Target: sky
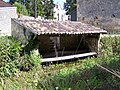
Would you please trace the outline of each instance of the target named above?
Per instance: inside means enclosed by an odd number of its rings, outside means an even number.
[[[9,0],[8,0],[4,0],[2,1],[9,2]]]
[[[55,5],[57,2],[61,5],[62,9],[63,8],[64,2],[67,0],[54,0]]]

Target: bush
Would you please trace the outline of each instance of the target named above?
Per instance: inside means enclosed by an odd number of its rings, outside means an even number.
[[[15,75],[19,70],[26,71],[30,70],[33,66],[36,66],[40,64],[40,55],[35,55],[37,54],[33,51],[30,52],[30,54],[26,54],[22,53],[24,54],[21,53],[22,49],[21,45],[20,44],[17,40],[12,37],[7,37],[7,36],[5,37],[1,37],[0,40],[0,52],[1,50],[0,55],[0,75],[1,77],[6,76],[8,76]]]
[[[11,37],[6,37],[8,36],[4,37],[1,37],[0,40],[0,76],[8,76],[16,73],[17,71],[18,65],[19,67],[19,63],[18,60],[19,62],[21,48],[19,43],[13,38]]]
[[[120,52],[120,37],[112,37],[108,36],[110,37],[103,37],[100,42],[101,42],[101,48],[100,52],[102,55],[103,56],[109,56],[115,54],[119,54]]]
[[[28,71],[34,66],[40,65],[40,61],[41,63],[40,59],[40,55],[38,55],[33,51],[31,51],[30,54],[23,54],[25,55],[21,57],[20,62],[20,70],[23,71]]]

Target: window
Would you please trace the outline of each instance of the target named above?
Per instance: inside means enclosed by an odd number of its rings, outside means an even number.
[[[56,36],[58,37],[50,37],[50,47],[54,47],[52,48],[56,47],[58,50],[60,47],[60,37]]]

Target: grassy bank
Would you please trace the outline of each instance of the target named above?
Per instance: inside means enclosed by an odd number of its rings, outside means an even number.
[[[55,64],[47,66],[38,65],[34,65],[34,67],[27,71],[22,71],[18,70],[18,72],[14,74],[16,75],[11,75],[8,77],[2,77],[0,80],[0,88],[4,90],[99,90],[97,89],[106,90],[120,90],[120,78],[119,78],[112,74],[104,70],[97,66],[99,64],[108,69],[111,70],[111,69],[119,73],[120,69],[120,59],[119,61],[120,55],[119,49],[120,47],[120,38],[116,37],[112,38],[110,37],[106,37],[101,39],[101,45],[100,56],[97,58],[93,57],[80,60],[73,62],[68,62],[60,64]]]

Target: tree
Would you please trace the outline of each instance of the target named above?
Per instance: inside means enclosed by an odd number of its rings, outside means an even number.
[[[18,0],[9,0],[9,3],[13,4]]]
[[[53,0],[43,0],[45,1],[44,4],[44,17],[47,19],[53,19],[54,17],[53,18],[54,11],[53,11],[55,4],[54,5]]]
[[[54,17],[53,18],[54,11],[53,11],[55,4],[54,6],[53,0],[36,0],[37,8],[37,15],[45,18],[46,19],[53,19]],[[10,3],[15,3],[15,1],[24,5],[27,10],[29,15],[32,16],[34,16],[34,0],[10,0]]]
[[[71,14],[71,12],[77,8],[77,1],[75,0],[66,0],[66,2],[64,4],[64,8],[65,10],[67,15],[70,14]]]
[[[25,7],[21,4],[17,2],[16,2],[12,5],[16,7],[17,7],[17,13],[25,15],[28,15],[28,13]]]

